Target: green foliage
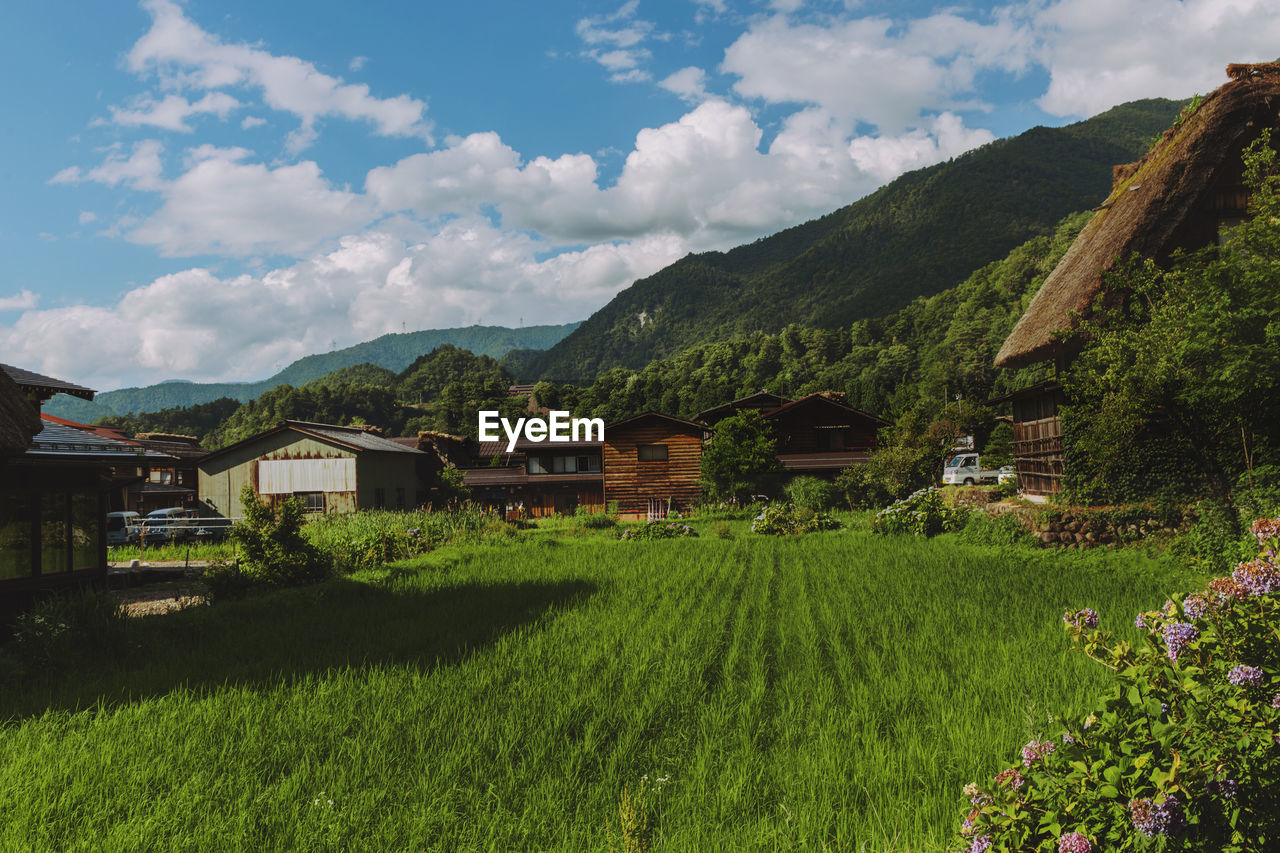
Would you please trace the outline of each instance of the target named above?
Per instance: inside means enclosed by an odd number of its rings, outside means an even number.
[[[1072,366],[1066,390],[1076,405],[1064,414],[1064,448],[1072,493],[1091,500],[1112,502],[1152,493],[1170,496],[1207,494],[1228,507],[1234,503],[1234,486],[1242,474],[1256,467],[1280,464],[1280,396],[1274,393],[1274,379],[1280,369],[1280,233],[1280,174],[1268,131],[1245,152],[1245,181],[1251,190],[1252,219],[1233,229],[1224,243],[1176,258],[1168,270],[1144,260],[1131,260],[1112,275],[1092,317],[1080,327],[1089,344]]]
[[[127,615],[120,603],[107,593],[86,589],[45,596],[17,618],[12,648],[21,667],[28,675],[51,670],[60,671],[101,661],[110,650],[122,648],[129,623]]]
[[[615,527],[618,522],[616,516],[603,512],[591,512],[580,506],[575,513],[575,521],[578,526],[584,529],[593,530],[609,529]]]
[[[305,509],[300,501],[292,498],[273,505],[259,498],[251,486],[245,485],[240,494],[244,518],[232,527],[229,535],[238,547],[240,569],[257,583],[274,586],[291,586],[316,582],[330,575],[331,564],[302,533]]]
[[[638,526],[625,528],[618,537],[622,540],[633,541],[647,541],[688,537],[697,537],[697,532],[689,525],[658,520],[652,520]]]
[[[407,414],[398,401],[394,390],[382,387],[339,384],[332,386],[320,383],[298,388],[288,385],[281,385],[242,405],[217,428],[205,437],[206,446],[216,448],[229,445],[276,426],[287,419],[339,425],[374,424],[396,435],[403,430]]]
[[[972,545],[1007,547],[1036,547],[1039,543],[1035,536],[1030,533],[1026,524],[1014,513],[989,514],[985,512],[973,512],[957,534],[960,541]]]
[[[335,388],[348,385],[384,387],[393,387],[397,380],[397,374],[388,368],[366,362],[340,368],[304,384],[304,388],[330,387]]]
[[[776,456],[776,443],[769,425],[758,410],[746,410],[717,422],[711,438],[705,445],[701,459],[701,474],[703,486],[710,499],[734,500],[740,503],[749,502],[753,495],[771,492],[775,487],[781,468]]]
[[[843,496],[840,490],[831,482],[810,476],[797,476],[790,480],[782,490],[786,501],[798,507],[818,512],[835,508],[843,502]]]
[[[208,402],[188,407],[166,408],[146,413],[102,418],[97,423],[113,427],[131,437],[144,432],[155,432],[198,436],[203,444],[242,404],[228,396]]]
[[[767,504],[754,519],[751,526],[752,532],[767,535],[797,535],[828,530],[840,529],[843,525],[830,513],[807,506],[801,506],[783,502]]]
[[[1242,853],[1272,850],[1280,843],[1280,757],[1275,732],[1280,720],[1280,567],[1275,563],[1280,519],[1258,521],[1253,528],[1263,554],[1194,594],[1168,602],[1163,610],[1140,614],[1137,625],[1148,633],[1137,648],[1098,628],[1098,614],[1090,608],[1066,613],[1063,620],[1077,648],[1115,673],[1118,684],[1084,721],[1066,725],[1059,742],[1034,739],[1021,750],[1022,764],[999,773],[989,793],[972,784],[965,789],[972,806],[961,833],[968,845],[990,851],[1080,851],[1118,849],[1170,849]],[[1169,846],[1156,848],[1151,838]]]
[[[444,466],[436,473],[433,496],[434,503],[444,507],[453,507],[471,499],[471,489],[465,485],[463,471],[451,466]]]
[[[350,514],[328,514],[308,522],[303,531],[307,541],[327,557],[338,571],[347,572],[378,567],[385,563],[405,559],[425,553],[433,548],[451,544],[491,542],[508,538],[512,527],[490,510],[475,504],[465,503],[450,508],[412,511],[369,510]]]
[[[1182,105],[1168,100],[1132,102],[1066,128],[1035,128],[1015,138],[991,143],[953,160],[905,174],[877,192],[828,215],[729,251],[690,255],[625,290],[544,355],[533,367],[540,378],[590,382],[616,366],[637,369],[654,359],[672,357],[684,349],[761,330],[778,331],[789,324],[835,329],[900,310],[910,302],[955,285],[976,269],[999,258],[1030,238],[1050,235],[1056,222],[1073,211],[1092,208],[1111,186],[1113,164],[1137,160],[1151,135],[1166,128]],[[994,351],[960,350],[955,368],[990,375]],[[990,320],[982,313],[957,316],[958,325],[979,327]],[[912,356],[904,352],[887,357],[882,369],[892,371],[892,360]]]
[[[910,534],[918,536],[929,536],[961,529],[969,518],[970,510],[962,507],[948,507],[944,501],[941,492],[931,485],[893,503],[878,513],[871,519],[871,531],[882,534]]]
[[[257,578],[240,565],[239,560],[225,559],[213,560],[203,573],[202,578],[208,593],[209,602],[217,604],[232,599],[242,598],[260,584]]]

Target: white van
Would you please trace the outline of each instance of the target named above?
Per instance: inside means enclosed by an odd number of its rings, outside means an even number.
[[[106,517],[106,540],[108,546],[118,546],[137,542],[140,537],[141,515],[133,511],[109,512]]]
[[[186,540],[193,535],[194,531],[191,524],[189,512],[185,509],[176,507],[157,510],[148,513],[142,524],[141,534],[148,544]]]

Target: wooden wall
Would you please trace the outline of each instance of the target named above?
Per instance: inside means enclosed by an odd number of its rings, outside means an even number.
[[[1061,389],[1049,389],[1013,400],[1014,460],[1020,490],[1031,495],[1047,495],[1060,491],[1063,468],[1062,426],[1059,411],[1062,399]]]
[[[606,504],[617,501],[619,516],[632,519],[648,517],[652,502],[670,502],[674,509],[682,511],[703,495],[700,483],[700,463],[702,448],[702,429],[656,417],[648,417],[608,428],[605,437],[603,462],[604,476],[604,497]],[[637,448],[642,445],[667,445],[668,459],[664,461],[639,461]]]

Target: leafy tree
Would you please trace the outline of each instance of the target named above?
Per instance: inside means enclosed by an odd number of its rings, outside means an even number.
[[[240,494],[244,518],[232,528],[230,535],[239,547],[241,570],[259,582],[275,585],[296,585],[322,580],[329,574],[330,566],[318,549],[301,534],[305,510],[299,499],[291,498],[274,505],[259,498],[251,486],[245,485]]]
[[[781,467],[776,458],[776,442],[760,411],[746,410],[718,422],[703,452],[701,463],[702,481],[705,489],[712,498],[748,502],[754,494],[771,492],[776,483]]]

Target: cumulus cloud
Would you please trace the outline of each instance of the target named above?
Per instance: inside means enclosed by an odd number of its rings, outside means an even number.
[[[707,74],[704,70],[695,66],[688,66],[669,75],[658,83],[660,87],[669,91],[688,101],[697,102],[707,99],[709,95],[706,88]]]
[[[11,326],[0,326],[0,349],[31,368],[105,388],[152,382],[175,376],[209,380],[229,380],[263,376],[303,355],[330,350],[332,341],[342,347],[402,328],[440,328],[478,323],[560,323],[584,317],[583,304],[599,304],[636,278],[654,272],[689,251],[685,243],[672,236],[654,236],[627,243],[600,245],[543,258],[547,246],[528,236],[498,230],[481,217],[452,221],[420,240],[408,241],[382,230],[344,238],[338,248],[305,261],[258,275],[221,276],[200,267],[168,275],[130,291],[110,306],[79,305],[34,311],[34,297],[24,293],[0,303],[25,310]],[[58,348],[43,345],[54,338],[64,342]]]
[[[240,123],[241,128],[246,130],[266,124],[266,119],[256,116],[246,116]]]
[[[164,147],[158,140],[144,140],[134,144],[128,156],[123,155],[121,145],[113,146],[102,164],[85,172],[75,165],[62,170],[49,179],[52,184],[76,184],[86,181],[96,182],[110,186],[124,185],[138,190],[151,191],[162,189],[165,185],[162,178],[163,166],[160,157]]]
[[[861,137],[853,139],[849,146],[850,156],[861,170],[883,181],[888,181],[905,172],[923,167],[958,155],[995,139],[994,134],[987,130],[966,128],[960,118],[950,113],[944,113],[928,121],[928,128],[919,128],[897,136]]]
[[[404,95],[388,98],[375,97],[365,84],[350,84],[319,71],[314,64],[295,57],[274,55],[265,50],[245,44],[229,44],[200,28],[184,14],[183,8],[171,0],[144,0],[143,6],[152,16],[151,28],[134,45],[125,58],[129,68],[137,74],[155,73],[163,87],[171,89],[219,90],[230,87],[258,88],[267,107],[291,113],[300,119],[300,129],[291,137],[295,152],[315,139],[315,124],[320,118],[333,117],[369,122],[380,135],[430,137],[425,102]]]
[[[6,297],[0,297],[0,311],[9,311],[30,309],[35,307],[38,303],[39,299],[38,295],[28,290],[24,289],[16,294]]]
[[[177,132],[190,133],[194,129],[185,121],[193,115],[214,114],[223,120],[232,111],[241,106],[238,100],[222,92],[209,92],[194,103],[179,95],[171,94],[158,101],[146,95],[136,99],[129,109],[111,106],[112,122],[122,126],[153,126]]]

